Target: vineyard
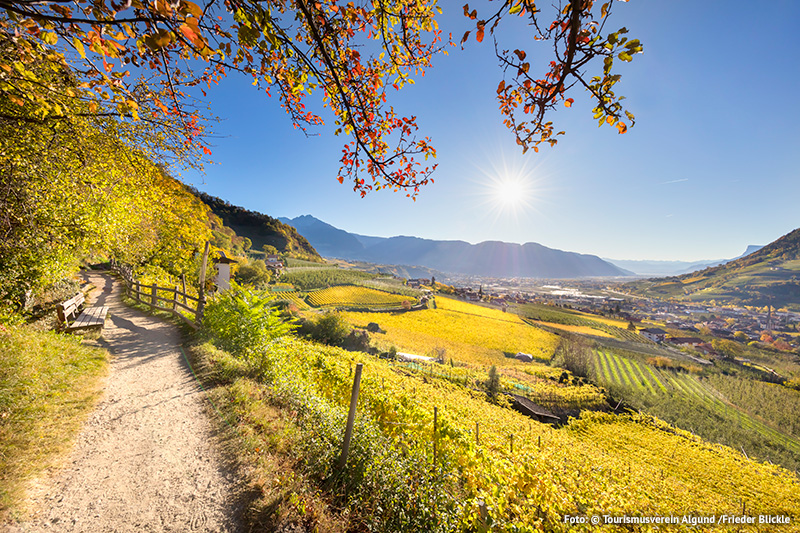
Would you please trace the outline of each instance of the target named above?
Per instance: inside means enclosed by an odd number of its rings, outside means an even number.
[[[638,400],[638,406],[668,418],[672,418],[668,402],[677,398],[676,404],[685,405],[681,419],[686,426],[699,417],[689,417],[688,410],[699,410],[715,419],[714,435],[720,435],[719,426],[727,424],[744,429],[758,439],[753,445],[759,448],[779,448],[762,454],[771,453],[773,458],[788,450],[787,465],[794,465],[795,457],[800,458],[800,440],[784,433],[777,424],[769,425],[762,420],[769,413],[762,413],[762,417],[754,416],[731,401],[710,384],[730,384],[724,377],[700,378],[686,373],[657,369],[651,365],[617,355],[607,351],[596,350],[594,360],[595,374],[599,383],[623,391],[634,391],[629,397]],[[795,397],[793,391],[781,391],[779,385],[776,392]],[[696,430],[704,433],[702,421],[696,423]],[[762,389],[762,397],[768,397]],[[712,438],[711,434],[706,434],[706,438]],[[764,383],[761,388],[766,388]]]
[[[320,268],[312,267],[310,268],[302,268],[290,270],[284,273],[281,278],[283,282],[292,284],[300,290],[307,291],[323,288],[335,285],[342,285],[349,284],[368,279],[374,279],[376,275],[361,271],[335,268]]]
[[[309,305],[305,301],[302,295],[296,291],[280,291],[272,293],[276,301],[284,301],[297,307],[298,310],[305,310],[310,309]]]
[[[657,344],[645,338],[636,332],[627,329],[627,323],[621,320],[588,314],[581,312],[537,304],[525,304],[514,306],[515,311],[528,320],[549,323],[549,326],[569,330],[563,326],[575,328],[584,328],[576,332],[598,336],[612,337],[623,341],[653,346]]]
[[[374,335],[377,341],[386,345],[395,345],[399,351],[431,355],[445,349],[447,359],[474,367],[488,367],[492,365],[507,367],[531,368],[531,363],[523,363],[507,356],[521,352],[529,353],[540,362],[549,361],[558,343],[558,338],[552,334],[528,325],[518,315],[475,305],[448,298],[436,296],[436,307],[399,315],[360,313],[345,313],[344,315],[353,325],[363,327],[370,322],[377,322],[387,333]]]
[[[412,297],[394,294],[366,287],[347,285],[342,285],[314,291],[309,293],[306,300],[311,306],[324,308],[333,307],[380,308],[401,308],[405,303],[409,306],[416,304],[417,300]]]
[[[414,369],[361,354],[285,338],[269,347],[261,364],[265,394],[257,387],[233,384],[235,395],[252,394],[255,399],[267,396],[290,412],[299,433],[296,453],[314,479],[331,479],[342,435],[355,364],[364,364],[353,449],[345,471],[334,479],[354,520],[372,530],[395,531],[568,531],[576,527],[564,523],[564,515],[708,515],[724,513],[777,514],[799,517],[800,489],[797,478],[780,468],[747,460],[739,452],[709,443],[648,416],[588,413],[558,430],[488,401],[485,394]],[[221,375],[234,376],[241,363],[219,352],[213,358]]]

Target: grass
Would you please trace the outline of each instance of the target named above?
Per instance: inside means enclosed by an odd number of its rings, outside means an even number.
[[[81,426],[99,397],[103,379],[108,371],[108,356],[106,351],[83,344],[80,337],[67,336],[49,332],[39,332],[23,326],[0,330],[0,521],[23,511],[22,504],[27,483],[49,467],[56,465],[61,454],[69,449]]]
[[[320,492],[316,483],[302,468],[295,451],[305,437],[296,422],[296,414],[283,406],[273,397],[273,393],[252,376],[243,362],[207,343],[195,343],[187,347],[187,354],[200,380],[204,383],[207,396],[217,410],[211,419],[216,421],[227,451],[247,474],[247,488],[248,510],[244,517],[251,531],[294,531],[293,526],[297,526],[299,530],[338,533],[346,531],[346,522],[333,510],[329,501]]]

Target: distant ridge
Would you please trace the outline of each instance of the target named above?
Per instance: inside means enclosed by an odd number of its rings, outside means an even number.
[[[313,247],[293,226],[287,225],[277,219],[264,214],[233,205],[226,201],[195,189],[191,189],[193,193],[209,207],[215,215],[221,219],[224,225],[230,227],[241,237],[246,237],[251,240],[253,249],[261,250],[264,245],[270,245],[276,248],[280,253],[287,253],[295,257],[317,261],[321,261],[321,257]]]
[[[279,218],[283,222],[293,226],[324,256],[386,264],[422,266],[444,272],[493,277],[529,277],[552,278],[603,277],[629,276],[633,273],[611,264],[593,255],[580,254],[552,249],[536,243],[521,244],[488,241],[473,245],[463,241],[445,241],[406,236],[386,238],[353,234],[330,225],[310,215],[293,218]]]
[[[771,243],[744,256],[726,263],[683,275],[632,282],[623,287],[634,293],[649,296],[696,302],[715,302],[719,304],[785,307],[795,310],[800,310],[800,230],[796,229]]]
[[[707,268],[720,265],[748,255],[764,247],[760,245],[749,245],[743,254],[731,259],[708,260],[691,262],[687,261],[632,260],[622,260],[603,258],[605,260],[619,267],[633,272],[638,275],[647,276],[674,276],[693,272]]]

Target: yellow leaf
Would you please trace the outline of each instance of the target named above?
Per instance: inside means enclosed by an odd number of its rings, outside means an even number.
[[[86,57],[84,48],[83,44],[77,37],[73,37],[73,44],[75,48],[81,56],[81,57],[85,59]]]

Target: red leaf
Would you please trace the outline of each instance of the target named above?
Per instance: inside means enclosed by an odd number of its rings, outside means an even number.
[[[574,102],[574,99],[572,98],[568,98],[570,99],[566,99],[564,103],[565,107],[571,107]]]
[[[480,21],[477,25],[477,29],[476,38],[478,42],[482,42],[482,41],[484,37],[484,31],[485,23],[484,21]]]

